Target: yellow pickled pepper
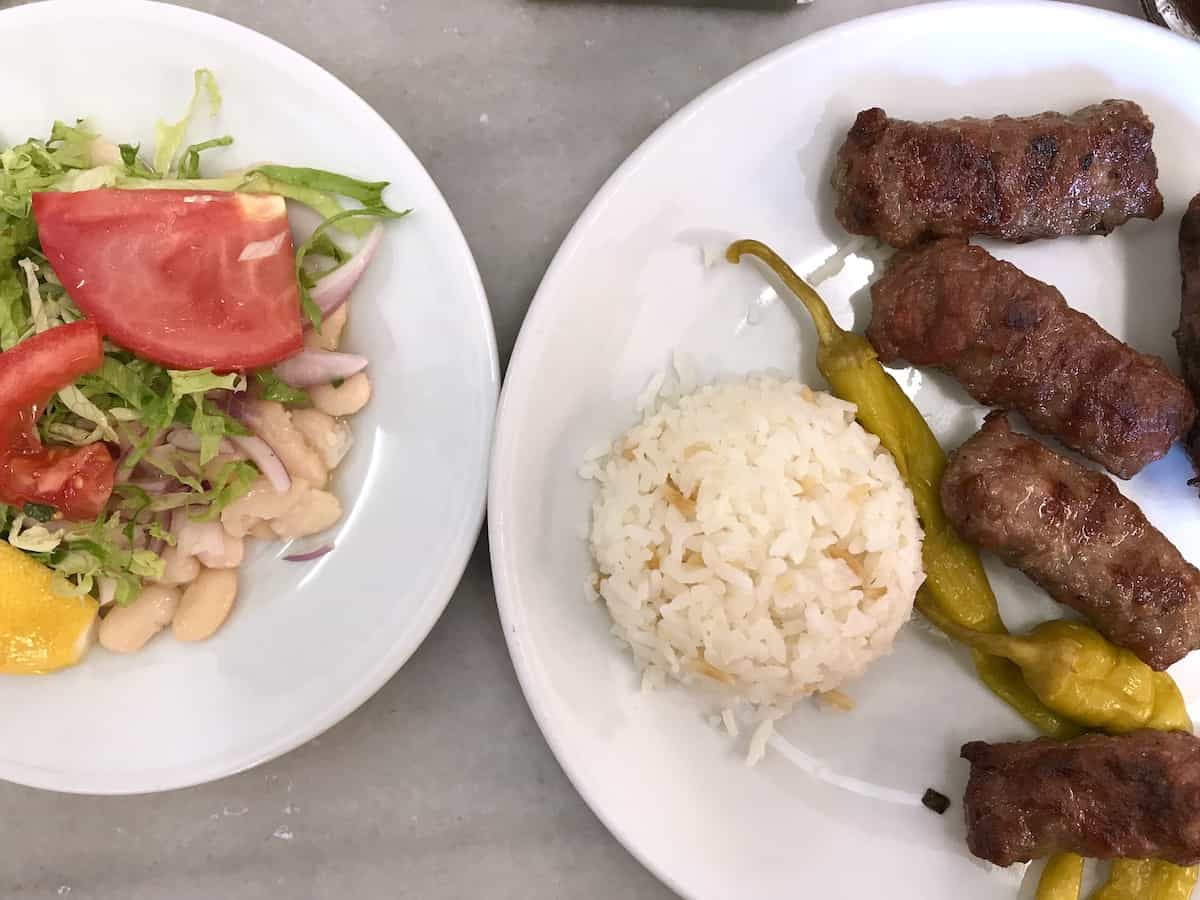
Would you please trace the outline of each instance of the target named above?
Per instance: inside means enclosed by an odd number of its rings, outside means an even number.
[[[838,327],[820,296],[765,244],[744,239],[729,246],[725,257],[735,264],[746,254],[762,260],[804,304],[818,333],[817,366],[837,396],[857,405],[857,420],[892,454],[900,473],[911,490],[925,534],[922,555],[927,577],[915,601],[918,609],[940,629],[971,648],[978,675],[992,691],[1045,734],[1062,740],[1091,728],[1120,733],[1142,727],[1190,731],[1191,725],[1181,694],[1168,674],[1153,671],[1129,651],[1114,646],[1089,626],[1065,621],[1045,623],[1023,638],[1008,635],[977,551],[959,537],[945,516],[939,493],[947,457],[921,414],[882,365],[866,338]],[[1197,867],[1184,869],[1158,860],[1117,860],[1109,880],[1093,900],[1186,900],[1197,880]],[[1078,900],[1084,860],[1074,854],[1058,854],[1049,860],[1038,887],[1037,900]]]

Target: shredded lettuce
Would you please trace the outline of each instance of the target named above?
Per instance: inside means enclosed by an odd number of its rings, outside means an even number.
[[[165,567],[162,558],[145,547],[149,540],[158,539],[174,542],[154,518],[143,521],[124,520],[119,511],[93,522],[47,528],[41,520],[51,521],[53,510],[31,504],[22,511],[0,504],[0,531],[5,532],[8,542],[54,570],[54,590],[65,597],[94,593],[101,580],[110,579],[116,587],[115,598],[118,603],[128,603],[140,592],[143,579],[156,579],[162,576]]]
[[[37,424],[44,443],[82,446],[100,440],[120,445],[121,455],[114,495],[104,513],[93,522],[66,523],[50,507],[33,504],[21,507],[0,504],[0,536],[54,570],[56,587],[61,593],[88,594],[111,585],[118,603],[130,602],[140,591],[143,580],[160,577],[165,564],[152,549],[176,541],[166,525],[169,513],[181,509],[193,520],[215,520],[228,505],[246,494],[262,474],[252,462],[219,454],[225,438],[251,433],[227,412],[230,397],[249,388],[244,375],[165,369],[106,342],[103,365],[52,397]],[[34,191],[83,191],[102,187],[184,189],[276,194],[311,208],[322,218],[321,226],[298,248],[296,273],[306,314],[315,324],[321,318],[308,290],[353,255],[331,239],[332,231],[363,238],[377,219],[399,219],[408,213],[391,209],[383,200],[387,182],[361,180],[319,169],[266,164],[216,177],[205,177],[201,167],[213,151],[233,144],[229,134],[187,144],[188,129],[205,107],[216,117],[222,97],[210,70],[195,71],[193,92],[181,119],[157,123],[153,155],[142,156],[141,144],[110,144],[83,121],[54,123],[47,138],[33,138],[0,152],[0,353],[34,334],[83,317],[40,252],[31,204]],[[253,374],[255,395],[292,406],[308,405],[307,393],[284,384],[268,369]],[[171,429],[185,429],[195,436],[197,450],[184,450],[164,440]],[[150,492],[137,483],[158,473],[173,480],[170,486]]]
[[[351,258],[352,254],[335,243],[326,233],[313,237],[307,256],[310,258],[319,256],[328,258],[333,260],[335,264],[334,268],[338,267]]]
[[[24,291],[21,284],[21,279],[11,270],[0,275],[0,351],[9,349],[17,344],[30,324],[29,319],[24,308]]]
[[[114,187],[119,184],[123,174],[122,169],[114,165],[102,165],[89,169],[74,170],[66,174],[53,187],[54,191],[69,192],[91,190],[108,187]]]
[[[230,460],[214,470],[212,466],[201,466],[198,453],[170,448],[157,448],[145,457],[146,464],[177,481],[187,489],[154,495],[135,493],[131,485],[122,485],[120,508],[129,513],[148,512],[159,513],[187,507],[191,517],[202,521],[215,519],[231,503],[245,495],[260,476],[258,469],[251,463],[242,459]]]
[[[334,195],[319,190],[301,182],[291,182],[273,179],[255,168],[214,178],[165,178],[152,174],[150,176],[127,174],[118,179],[115,186],[128,189],[160,189],[210,191],[225,191],[275,194],[309,207],[325,219],[335,216],[344,209]],[[369,230],[369,224],[354,220],[337,223],[338,230],[356,237],[364,237]]]
[[[356,200],[365,207],[381,208],[386,206],[383,200],[383,192],[389,186],[389,182],[370,182],[323,170],[303,167],[294,167],[270,164],[256,167],[253,172],[265,176],[275,182],[318,191],[328,195],[340,195]]]
[[[51,189],[68,171],[91,168],[89,148],[96,135],[88,130],[81,121],[73,127],[55,121],[49,140],[34,139],[0,152],[0,211],[11,221],[0,224],[0,228],[12,227],[12,220],[27,221],[16,241],[17,247],[11,251],[0,242],[0,253],[11,258],[32,244],[35,232],[30,216],[32,195],[35,191]]]
[[[222,137],[209,140],[191,145],[184,152],[179,169],[179,176],[184,179],[200,179],[200,155],[203,151],[215,148],[228,146],[233,143],[233,138],[227,135]]]
[[[178,397],[202,393],[212,390],[221,390],[240,391],[246,389],[244,376],[234,373],[219,375],[213,373],[211,369],[202,370],[186,371],[172,370],[168,371],[173,393]]]
[[[40,287],[37,277],[38,267],[30,259],[22,259],[17,262],[25,276],[30,309],[30,315],[34,332],[39,333],[46,331],[51,327],[49,319],[42,300]]]
[[[325,236],[327,231],[341,222],[355,218],[400,219],[411,213],[411,209],[400,211],[393,210],[384,205],[346,209],[324,220],[307,240],[295,249],[295,268],[301,302],[302,313],[316,329],[322,326],[323,315],[318,305],[311,299],[310,282],[303,267],[306,256],[313,251],[313,247]]]
[[[84,446],[94,442],[99,438],[95,430],[90,431],[86,429],[60,422],[55,422],[45,428],[44,433],[55,442],[78,446]]]
[[[200,507],[202,511],[193,517],[201,520],[214,520],[229,505],[248,493],[251,487],[260,476],[258,469],[251,463],[241,460],[236,460],[228,463],[212,476],[209,487],[203,494],[203,501]]]
[[[53,551],[62,541],[61,534],[51,532],[39,521],[22,513],[18,513],[14,516],[9,528],[8,543],[15,547],[29,552],[42,553]]]
[[[258,387],[260,396],[265,400],[278,402],[286,406],[311,406],[311,399],[308,393],[304,390],[292,387],[281,380],[270,370],[259,370],[253,374]]]
[[[174,174],[177,170],[173,168],[174,163],[198,104],[207,97],[211,117],[216,117],[221,105],[221,95],[215,78],[209,69],[199,69],[195,72],[193,94],[184,115],[179,121],[172,123],[160,120],[155,127],[155,151],[153,161],[153,170],[163,176]]]
[[[144,179],[154,179],[159,176],[140,157],[140,145],[120,144],[119,149],[126,175],[131,178]]]
[[[57,400],[78,418],[93,425],[93,431],[82,441],[76,443],[91,443],[97,440],[103,440],[115,442],[119,440],[118,435],[107,415],[75,385],[71,385],[57,392]]]

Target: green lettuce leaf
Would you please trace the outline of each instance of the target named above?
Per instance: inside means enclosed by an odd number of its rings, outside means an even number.
[[[163,189],[277,194],[309,207],[327,220],[335,217],[345,209],[334,194],[314,187],[314,183],[344,185],[356,195],[373,197],[381,193],[387,182],[364,182],[334,173],[310,169],[296,169],[280,166],[265,166],[215,178],[151,177],[122,177],[115,186],[130,189]],[[370,224],[351,217],[336,221],[335,226],[341,232],[361,238],[370,230]],[[265,174],[269,171],[283,175],[285,180]],[[323,177],[313,180],[305,173],[315,173]]]
[[[62,541],[62,537],[60,533],[48,531],[40,521],[19,513],[10,522],[7,540],[12,546],[25,551],[39,553],[49,553],[58,547]]]
[[[310,395],[305,391],[291,386],[281,381],[272,370],[260,370],[254,373],[254,377],[259,386],[259,392],[262,399],[279,402],[287,406],[311,406]]]
[[[335,264],[334,268],[343,264],[353,255],[338,245],[326,233],[315,238],[308,252],[309,257],[319,256],[334,260]]]
[[[216,117],[221,105],[221,95],[215,78],[209,69],[197,69],[194,75],[194,90],[183,117],[179,121],[172,123],[160,120],[155,126],[155,150],[152,166],[154,171],[164,176],[175,173],[174,164],[196,110],[197,105],[202,99],[207,98],[211,117]]]
[[[324,193],[348,197],[357,201],[365,207],[385,207],[383,192],[389,186],[389,182],[370,182],[319,169],[268,164],[259,166],[251,170],[251,174],[260,174],[277,183]]]
[[[222,137],[212,139],[189,146],[184,152],[179,169],[179,176],[184,179],[198,179],[200,175],[200,155],[203,151],[215,148],[229,146],[234,142],[232,136],[227,135]]]
[[[188,424],[192,432],[200,438],[200,465],[207,465],[218,453],[220,444],[224,438],[232,434],[245,434],[249,430],[207,401],[201,399],[198,403],[195,397],[190,397],[181,405],[180,412],[186,416],[185,405],[191,410]]]
[[[126,175],[133,178],[146,179],[155,179],[159,177],[140,157],[140,145],[120,144],[119,148],[124,166]]]
[[[74,170],[65,174],[54,186],[54,191],[73,192],[118,186],[124,174],[122,167],[111,165],[102,165],[93,168]]]
[[[7,350],[16,345],[25,333],[33,327],[25,300],[25,294],[21,276],[12,267],[6,271],[0,267],[0,351]]]
[[[114,514],[107,519],[101,518],[91,525],[65,533],[62,542],[43,561],[56,572],[56,580],[68,590],[78,594],[91,593],[98,589],[101,580],[109,579],[115,584],[115,599],[118,604],[127,604],[140,593],[143,579],[161,578],[166,563],[156,554],[146,549],[125,549],[131,540],[142,540],[147,526],[123,522],[119,514]]]
[[[323,316],[319,307],[312,299],[303,267],[305,258],[325,235],[328,230],[343,221],[357,218],[392,219],[400,219],[410,214],[412,209],[400,211],[393,210],[385,206],[346,209],[324,220],[307,240],[296,248],[295,267],[301,302],[302,313],[316,329],[321,327]]]
[[[89,147],[96,136],[78,124],[75,128],[56,121],[52,129],[51,137],[45,141],[33,139],[0,152],[0,212],[13,219],[25,219],[30,217],[32,192],[51,189],[69,170],[90,168]]]
[[[244,389],[245,385],[244,377],[236,373],[221,375],[214,374],[211,369],[189,371],[169,370],[172,390],[176,397],[180,397],[212,390],[230,390],[235,391]]]

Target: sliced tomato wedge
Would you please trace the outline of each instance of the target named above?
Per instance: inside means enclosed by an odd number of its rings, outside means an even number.
[[[101,513],[112,493],[115,473],[115,463],[105,443],[95,443],[80,448],[49,447],[36,451],[19,451],[0,454],[0,500],[19,507],[32,503],[54,507],[68,520],[77,521],[93,519]]]
[[[100,330],[92,322],[82,321],[51,329],[32,337],[0,355],[0,502],[16,506],[33,503],[51,506],[71,520],[94,518],[102,511],[113,490],[115,462],[102,442],[78,448],[40,446],[35,426],[37,414],[55,392],[102,366],[103,352]]]
[[[97,370],[103,364],[103,346],[99,329],[88,320],[57,327],[33,336],[0,355],[0,446],[11,447],[18,437],[30,430],[29,412],[31,408],[44,406],[57,391],[71,384],[81,376]]]
[[[301,350],[303,341],[294,247],[282,196],[197,191],[100,189],[71,193],[34,193],[33,208],[43,251],[73,301],[114,342],[141,357],[170,368],[239,371],[271,365]]]

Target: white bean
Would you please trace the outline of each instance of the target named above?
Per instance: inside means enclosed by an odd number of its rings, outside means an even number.
[[[205,550],[198,553],[197,558],[201,564],[210,569],[223,569],[236,568],[242,563],[244,556],[244,542],[242,538],[231,535],[222,527],[220,533],[222,538],[223,546],[220,551]]]
[[[341,417],[355,414],[367,404],[371,395],[371,387],[366,373],[360,372],[345,380],[339,388],[329,385],[316,386],[308,390],[314,407],[325,414],[335,417]]]
[[[336,351],[340,344],[343,332],[348,320],[348,306],[344,304],[332,313],[324,317],[321,328],[305,331],[305,346],[311,349],[317,349],[331,351]]]
[[[272,530],[279,538],[296,538],[308,536],[325,530],[335,524],[342,517],[342,507],[337,497],[331,493],[320,490],[309,490],[294,507],[282,516],[268,522]]]
[[[249,534],[255,538],[267,540],[272,540],[276,537],[269,525],[264,522],[260,521],[250,529]]]
[[[301,433],[294,425],[288,411],[279,402],[258,400],[251,403],[250,412],[259,435],[279,457],[293,479],[301,479],[322,488],[328,480],[328,470],[320,456],[306,441]]]
[[[310,484],[301,480],[293,480],[291,489],[285,494],[279,494],[264,477],[255,481],[247,493],[224,509],[221,516],[222,525],[229,535],[240,538],[251,532],[260,524],[285,514],[310,490]]]
[[[172,626],[173,636],[182,641],[194,642],[206,640],[218,630],[228,617],[236,598],[238,583],[236,569],[204,569],[199,576],[184,592],[174,616]]]
[[[180,585],[190,583],[200,574],[200,564],[195,557],[182,553],[177,547],[169,546],[163,550],[161,557],[165,563],[163,576],[157,580],[159,584],[170,585]]]
[[[99,643],[107,650],[118,653],[132,653],[140,650],[172,620],[180,601],[180,595],[176,589],[159,585],[150,585],[143,590],[134,601],[127,605],[114,607],[104,618],[99,627]]]
[[[292,412],[292,422],[318,454],[330,471],[334,470],[344,458],[353,444],[353,435],[348,424],[315,409],[300,409]]]
[[[191,519],[185,509],[178,509],[172,514],[171,529],[177,541],[175,549],[184,554],[199,557],[202,553],[219,554],[224,552],[224,534],[220,522],[214,521],[203,522]]]

